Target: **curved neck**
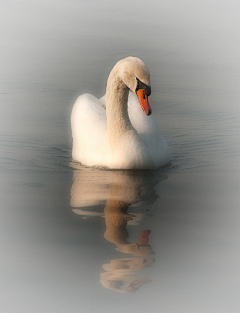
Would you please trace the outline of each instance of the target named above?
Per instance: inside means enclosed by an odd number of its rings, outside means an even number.
[[[129,89],[121,79],[115,71],[112,71],[109,76],[107,84],[106,97],[106,103],[107,125],[108,131],[110,144],[111,148],[116,145],[119,140],[128,130],[132,130],[134,129],[130,121],[128,113],[128,109],[127,105],[128,99]]]

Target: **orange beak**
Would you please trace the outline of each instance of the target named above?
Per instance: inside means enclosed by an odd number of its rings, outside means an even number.
[[[145,89],[138,89],[136,93],[137,95],[142,108],[146,115],[149,116],[152,112],[151,108],[148,101],[148,96],[146,94]]]

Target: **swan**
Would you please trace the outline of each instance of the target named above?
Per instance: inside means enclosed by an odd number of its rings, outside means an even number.
[[[94,166],[115,169],[156,169],[169,163],[170,159],[170,154],[168,146],[164,138],[161,136],[158,125],[153,115],[151,115],[152,111],[148,101],[148,97],[151,93],[150,80],[150,75],[146,66],[142,60],[136,57],[127,57],[117,62],[110,73],[107,82],[106,95],[99,99],[89,94],[84,94],[78,97],[73,107],[71,117],[71,124],[73,141],[72,158],[86,166]]]

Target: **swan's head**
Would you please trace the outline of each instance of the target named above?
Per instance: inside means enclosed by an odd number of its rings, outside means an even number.
[[[150,96],[151,92],[150,79],[150,75],[149,71],[143,61],[138,58],[134,57],[128,57],[119,61],[117,64],[119,67],[120,76],[122,80],[128,87],[130,89],[137,95],[142,108],[146,115],[150,115],[152,111],[148,101],[148,96]]]

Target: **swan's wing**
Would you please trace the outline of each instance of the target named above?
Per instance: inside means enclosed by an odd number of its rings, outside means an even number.
[[[110,156],[110,149],[107,132],[107,125],[106,110],[102,107],[102,103],[98,99],[92,95],[88,94],[83,94],[78,98],[73,107],[71,118],[72,133],[73,139],[73,149],[72,154],[74,159],[86,165],[91,166],[100,164],[104,166],[104,162],[108,163]]]

